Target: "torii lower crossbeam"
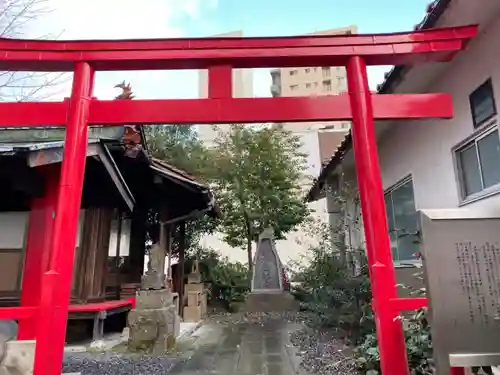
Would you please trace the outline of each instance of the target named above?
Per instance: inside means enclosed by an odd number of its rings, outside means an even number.
[[[349,95],[305,98],[297,97],[262,98],[228,98],[169,100],[115,100],[111,101],[91,100],[88,121],[88,125],[120,125],[124,123],[142,125],[163,123],[168,124],[225,124],[232,123],[330,121],[334,119],[351,121],[353,117],[349,101]],[[450,118],[453,114],[452,99],[450,94],[373,95],[369,96],[373,104],[374,118],[379,120],[436,118]],[[14,127],[21,126],[43,126],[49,124],[53,126],[65,126],[69,102],[26,103],[3,103],[2,125]]]
[[[107,125],[181,123],[239,123],[352,120],[353,141],[367,250],[383,375],[408,375],[404,335],[398,315],[402,309],[422,307],[427,301],[421,299],[413,301],[397,298],[395,273],[393,268],[374,129],[374,120],[438,118],[448,118],[453,115],[451,97],[446,94],[404,95],[374,95],[369,92],[366,65],[388,65],[451,60],[477,33],[477,26],[381,35],[318,36],[271,38],[224,38],[116,41],[62,41],[0,40],[0,70],[74,71],[72,98],[58,103],[0,103],[0,127],[66,126],[66,137],[57,195],[46,208],[45,219],[53,218],[52,238],[46,255],[50,260],[42,279],[40,305],[26,304],[17,308],[0,309],[0,318],[15,318],[21,321],[20,330],[26,333],[36,326],[35,375],[60,375],[65,337],[80,203],[85,166],[89,125]],[[143,70],[147,69],[209,69],[209,99],[189,100],[100,101],[91,97],[95,70]],[[243,68],[333,66],[346,66],[349,91],[347,95],[310,98],[232,98],[232,68]],[[29,278],[24,278],[35,283],[38,277]]]

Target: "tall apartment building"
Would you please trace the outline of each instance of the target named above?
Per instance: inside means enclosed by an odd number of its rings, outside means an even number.
[[[251,69],[233,69],[232,74],[232,83],[233,97],[253,97],[253,77]],[[216,137],[218,132],[213,125],[198,125],[198,133],[199,137],[206,145],[210,145]],[[208,70],[199,70],[198,91],[199,98],[208,98]],[[233,32],[217,35],[214,37],[243,37],[243,31],[235,31]],[[216,125],[220,132],[228,129],[228,125]]]
[[[344,67],[304,67],[300,68],[284,68],[272,70],[271,75],[272,79],[271,92],[274,97],[281,96],[293,97],[306,96],[338,95],[347,91],[346,71]],[[287,129],[301,136],[303,143],[304,150],[309,156],[309,167],[308,174],[316,176],[320,169],[323,162],[331,156],[344,137],[350,126],[349,122],[333,122],[321,122],[285,123],[281,124]],[[312,33],[307,35],[340,35],[357,33],[357,26],[345,27]],[[304,181],[304,189],[308,188],[310,184],[310,179]]]
[[[275,69],[271,71],[272,82],[271,89],[272,96],[284,96],[288,97],[309,96],[337,95],[347,91],[347,87],[346,72],[344,67],[307,67],[303,68],[285,68]],[[348,130],[350,126],[348,122],[327,122],[323,123],[287,123],[282,125],[293,131],[328,129],[339,130]],[[357,34],[357,26],[348,26],[350,27],[339,28],[307,34],[308,35],[342,35]]]
[[[302,67],[300,68],[286,68],[276,69],[271,71],[272,82],[271,87],[271,93],[274,97],[281,96],[293,97],[306,96],[338,95],[347,91],[347,83],[345,67]],[[312,182],[311,177],[319,175],[323,163],[329,160],[346,135],[350,127],[350,122],[321,122],[283,123],[284,128],[291,131],[300,137],[302,142],[302,152],[307,155],[307,175],[301,183],[304,194],[310,189]],[[311,237],[298,230],[287,235],[287,239],[277,242],[277,247],[281,257],[286,264],[288,260],[299,261],[302,256],[306,255],[309,248],[317,243],[317,239]],[[331,220],[325,198],[309,204],[309,208],[313,209],[313,217],[318,221],[327,222]],[[309,34],[310,35],[334,35],[353,34],[357,33],[357,26],[343,27]]]

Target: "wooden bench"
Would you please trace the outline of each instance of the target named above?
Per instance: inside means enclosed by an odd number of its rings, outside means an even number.
[[[73,320],[94,319],[92,339],[93,341],[102,339],[104,332],[104,320],[109,316],[129,311],[135,307],[135,298],[129,298],[131,299],[121,300],[107,301],[96,303],[82,304],[70,305],[68,311],[68,319]]]

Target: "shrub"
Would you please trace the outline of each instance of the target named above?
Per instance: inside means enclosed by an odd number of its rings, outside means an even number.
[[[208,292],[209,302],[220,301],[228,311],[233,311],[238,303],[245,301],[246,297],[250,290],[250,286],[249,268],[244,264],[237,262],[230,262],[227,257],[221,257],[219,253],[213,249],[197,246],[192,248],[186,257],[185,264],[185,273],[189,273],[194,261],[198,261],[199,265],[199,269],[204,283],[212,284]]]
[[[359,274],[355,275],[341,263],[335,253],[320,247],[310,249],[312,256],[310,263],[300,271],[300,282],[299,287],[294,288],[294,293],[302,303],[302,309],[310,312],[315,323],[319,325],[338,329],[347,337],[355,341],[374,323],[371,317],[370,302],[371,298],[370,287],[366,268],[363,268]]]
[[[229,311],[235,310],[238,304],[245,301],[247,295],[250,291],[250,283],[249,268],[244,264],[237,262],[230,262],[226,257],[217,263],[211,270],[210,275],[212,286],[212,297],[222,302]]]
[[[342,333],[355,346],[354,359],[360,371],[369,375],[376,375],[380,373],[380,358],[371,303],[371,290],[364,251],[350,246],[344,235],[348,229],[352,232],[354,225],[360,225],[361,221],[357,209],[349,210],[355,213],[353,217],[346,216],[344,221],[332,228],[325,224],[317,223],[310,225],[309,231],[319,240],[318,245],[310,249],[310,256],[306,265],[299,267],[294,279],[300,283],[293,290],[294,295],[300,300],[303,309],[311,313],[313,323],[325,327],[330,327]],[[427,375],[433,372],[431,335],[425,309],[421,309],[408,318],[402,317],[404,325],[409,367],[412,375]],[[356,193],[348,188],[336,192],[335,202],[341,206],[345,216],[347,215],[346,202],[360,203]],[[422,294],[422,289],[411,294]],[[345,222],[351,223],[347,229]],[[361,230],[361,226],[353,230]],[[416,277],[422,278],[417,272]]]
[[[433,356],[430,329],[426,316],[426,309],[419,310],[409,318],[404,318],[405,333],[408,361],[411,375],[426,375],[433,374],[434,370],[432,358]],[[363,342],[355,349],[356,361],[360,369],[368,375],[376,375],[380,373],[380,357],[378,344],[375,331],[365,336]]]

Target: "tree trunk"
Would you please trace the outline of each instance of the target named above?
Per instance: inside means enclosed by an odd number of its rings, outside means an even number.
[[[252,250],[252,240],[251,238],[247,238],[247,252],[249,268],[250,274],[253,269],[253,265]]]
[[[249,216],[245,210],[243,214],[246,226],[247,242],[247,251],[248,263],[250,274],[251,276],[253,268],[252,247],[252,240],[253,240],[251,224]]]

